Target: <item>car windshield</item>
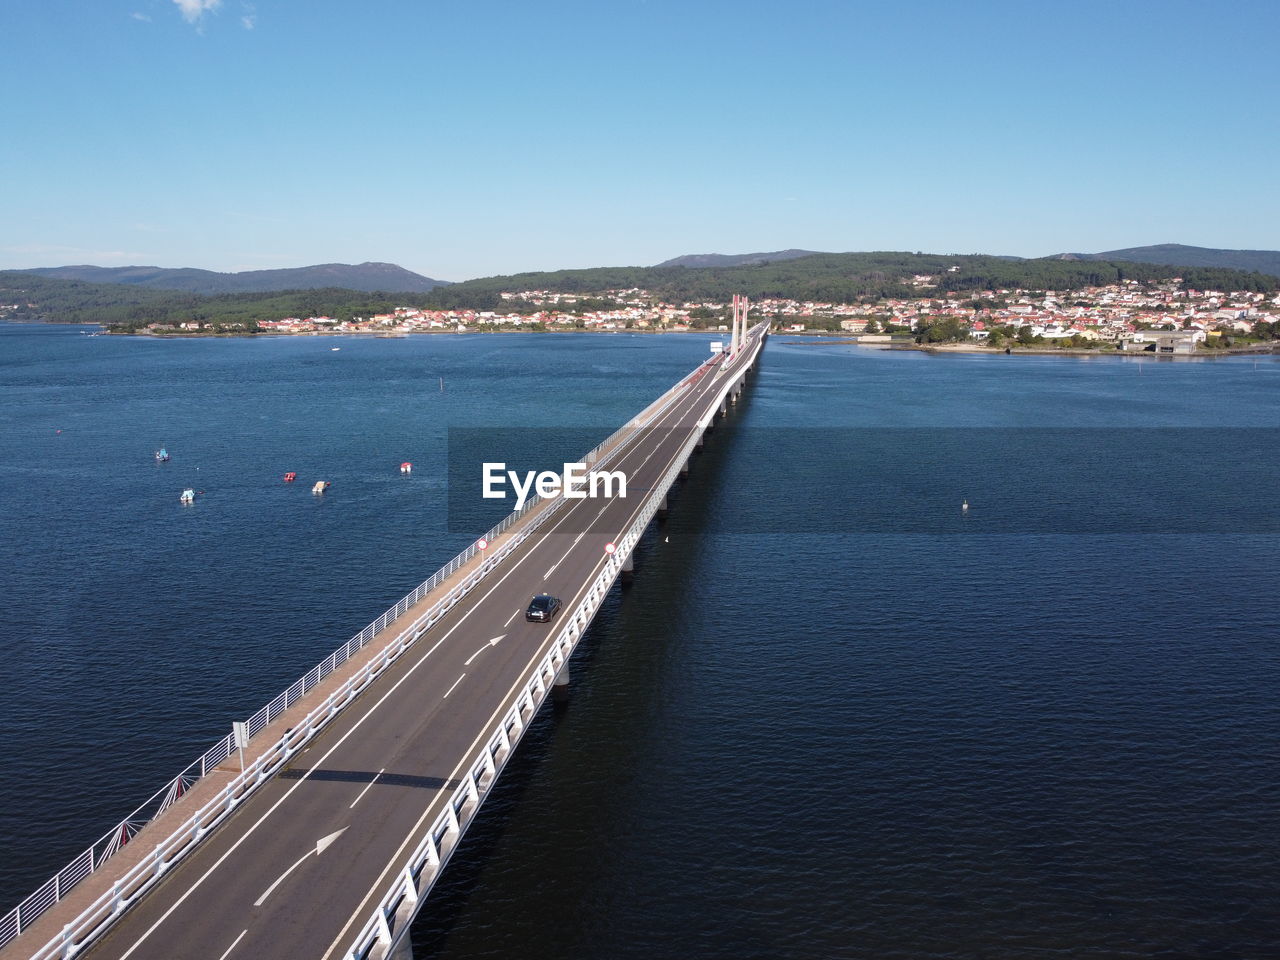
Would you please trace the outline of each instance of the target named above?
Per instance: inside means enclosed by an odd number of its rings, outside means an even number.
[[[551,605],[551,598],[547,596],[538,596],[533,599],[531,603],[531,608],[540,611],[545,611],[549,609]]]

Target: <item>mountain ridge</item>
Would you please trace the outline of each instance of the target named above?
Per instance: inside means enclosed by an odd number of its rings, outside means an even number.
[[[283,268],[222,273],[198,268],[165,268],[150,266],[103,267],[84,264],[29,269],[22,272],[55,279],[118,284],[202,294],[241,293],[259,293],[328,288],[340,288],[365,292],[424,293],[449,283],[418,274],[394,264],[381,262],[365,262],[358,264],[329,263],[293,268]]]
[[[1244,249],[1210,248],[1173,243],[1167,243],[1092,253],[1063,253],[1037,258],[1002,255],[989,255],[1012,261],[1040,260],[1130,262],[1168,266],[1221,268],[1280,275],[1280,251]],[[814,256],[835,255],[827,252],[791,249],[782,251],[733,255],[715,254],[693,254],[680,256],[657,264],[656,268],[681,266],[693,269],[703,269],[759,265]]]
[[[756,265],[818,255],[823,252],[791,248],[781,251],[732,255],[716,254],[694,254],[684,255],[656,264],[658,268],[682,266],[691,268],[724,267]]]
[[[1161,244],[1120,249],[1091,254],[1065,253],[1055,255],[1047,259],[1093,261],[1126,261],[1173,266],[1200,267],[1217,267],[1259,272],[1275,275],[1280,274],[1280,251],[1245,249],[1207,248],[1174,243]]]

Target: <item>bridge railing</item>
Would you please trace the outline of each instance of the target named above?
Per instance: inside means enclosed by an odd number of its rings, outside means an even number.
[[[483,538],[494,552],[473,572],[403,630],[373,660],[231,782],[219,797],[203,807],[167,838],[158,842],[152,857],[128,871],[109,894],[102,897],[63,929],[63,933],[32,955],[33,959],[71,955],[106,927],[231,810],[271,774],[361,690],[556,511],[563,499],[543,500],[535,496],[488,531]],[[132,840],[146,826],[187,793],[190,788],[231,756],[235,749],[232,733],[225,735],[0,920],[0,949],[9,943]],[[378,634],[474,560],[482,551],[477,540],[256,712],[246,721],[252,738],[373,641]],[[702,364],[589,452],[587,463],[606,463],[672,403],[707,367]],[[533,517],[501,547],[495,547],[497,540],[529,517]]]
[[[415,914],[434,885],[552,687],[556,675],[571,656],[622,569],[698,441],[704,429],[737,380],[729,376],[686,439],[620,539],[613,554],[605,556],[600,573],[592,581],[587,592],[516,695],[515,700],[462,771],[460,783],[406,862],[398,865],[396,877],[345,954],[343,960],[380,960],[389,956],[395,943],[405,937]],[[753,360],[762,342],[762,338],[747,341]],[[705,364],[689,375],[695,379],[707,372]]]

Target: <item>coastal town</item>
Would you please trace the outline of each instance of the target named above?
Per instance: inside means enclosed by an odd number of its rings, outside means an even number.
[[[870,344],[965,343],[974,347],[1044,347],[1128,350],[1188,354],[1269,340],[1280,321],[1280,296],[1251,292],[1184,289],[1179,278],[1153,285],[1133,281],[1069,291],[1002,289],[928,295],[938,277],[918,274],[910,280],[921,296],[864,303],[837,303],[768,298],[751,302],[753,316],[771,318],[775,331],[793,334],[832,334]],[[317,316],[258,321],[259,332],[279,334],[369,334],[395,337],[409,334],[509,331],[562,331],[645,332],[728,331],[730,304],[712,301],[665,303],[639,288],[600,291],[589,295],[537,290],[502,293],[502,310],[397,308],[389,313],[346,319]],[[154,334],[200,334],[202,325],[195,321],[175,325],[151,324],[145,331]]]

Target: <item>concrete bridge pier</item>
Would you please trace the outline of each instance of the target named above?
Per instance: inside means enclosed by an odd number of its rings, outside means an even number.
[[[558,702],[564,702],[568,700],[570,695],[570,684],[571,678],[569,661],[565,660],[562,664],[554,679],[552,689],[553,701]],[[405,960],[412,960],[411,956]]]
[[[727,412],[727,401],[722,400],[720,406],[719,413],[722,418]]]
[[[659,520],[663,520],[668,516],[669,510],[669,494],[664,494],[661,502],[656,512],[656,515]],[[685,472],[683,466],[681,473]]]
[[[704,443],[705,435],[704,433],[698,435],[699,436],[694,449],[701,449]]]
[[[683,462],[680,469],[679,474],[682,477],[687,477],[689,470],[689,461],[687,457]]]
[[[630,583],[634,577],[634,553],[627,555],[623,562],[620,575],[621,581],[624,585]]]

